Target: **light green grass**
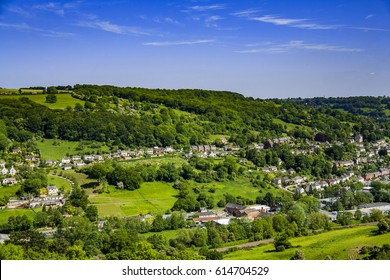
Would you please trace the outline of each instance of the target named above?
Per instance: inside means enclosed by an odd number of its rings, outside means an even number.
[[[228,193],[236,197],[239,196],[253,200],[256,200],[257,196],[262,195],[264,196],[268,192],[272,192],[275,196],[279,196],[285,191],[272,187],[269,189],[262,189],[262,193],[258,192],[261,190],[258,188],[254,188],[249,178],[243,176],[239,176],[233,181],[229,181],[205,183],[197,183],[191,180],[190,182],[193,187],[198,186],[202,187],[207,190],[211,188],[215,188],[215,193],[207,193],[214,197],[214,202],[217,203],[220,199],[224,199],[224,194]]]
[[[76,103],[79,103],[84,106],[85,101],[74,98],[73,98],[71,94],[67,94],[63,93],[65,94],[57,94],[57,102],[55,103],[46,103],[46,96],[48,95],[42,94],[24,94],[4,95],[0,95],[0,98],[17,98],[26,97],[33,101],[37,103],[45,106],[51,109],[64,109],[68,107],[69,106],[73,108],[74,108]]]
[[[11,198],[16,198],[16,192],[20,189],[20,185],[15,185],[11,186],[0,186],[0,196],[2,197],[7,196]]]
[[[281,252],[276,252],[273,243],[247,250],[239,250],[225,255],[224,259],[237,260],[254,260],[258,259],[273,260],[286,260],[291,258],[297,248],[304,253],[306,260],[323,260],[326,256],[330,256],[333,260],[345,260],[359,258],[358,251],[363,246],[367,246],[382,245],[390,242],[390,233],[379,235],[374,235],[373,232],[378,228],[375,226],[358,226],[356,227],[330,231],[316,235],[305,237],[292,238],[290,241],[295,248],[291,248]]]
[[[141,165],[159,165],[169,163],[173,163],[178,167],[188,162],[186,160],[177,156],[165,156],[163,157],[155,157],[140,159],[132,160],[124,162],[121,163],[124,165],[130,166]]]
[[[293,130],[296,129],[302,129],[302,128],[308,131],[308,132],[312,132],[312,129],[310,127],[302,125],[298,125],[289,123],[287,123],[277,118],[274,118],[273,121],[273,123],[282,125],[287,127],[287,130],[288,132]]]
[[[0,224],[3,224],[8,222],[8,218],[12,216],[19,216],[26,215],[32,220],[33,220],[36,214],[36,212],[40,212],[41,210],[41,208],[35,208],[34,210],[28,209],[1,209],[0,212]]]
[[[97,206],[99,212],[99,216],[103,217],[110,216],[117,216],[122,217],[127,216],[131,216],[150,213],[155,214],[157,213],[162,214],[172,207],[177,198],[173,197],[177,194],[176,190],[172,188],[172,183],[152,182],[150,183],[143,183],[140,189],[134,191],[122,190],[118,190],[111,186],[109,187],[110,193],[95,194],[91,193],[89,197],[90,201]]]
[[[84,146],[83,150],[75,150],[80,144],[80,142],[74,141],[59,140],[49,139],[45,139],[42,141],[38,141],[37,146],[40,151],[41,157],[44,160],[48,159],[55,160],[59,160],[68,155],[79,155],[83,153],[91,153],[99,151],[104,152],[108,152],[109,150],[108,146],[103,145],[99,148],[91,148]],[[56,146],[52,144],[57,143]]]
[[[56,185],[57,188],[60,189],[63,187],[65,192],[66,192],[71,190],[71,183],[63,178],[49,174],[48,173],[47,179],[48,177],[48,185]]]

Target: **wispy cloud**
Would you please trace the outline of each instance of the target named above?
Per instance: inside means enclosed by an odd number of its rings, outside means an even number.
[[[44,4],[40,4],[34,5],[33,4],[32,9],[46,11],[54,13],[59,15],[64,16],[66,11],[68,10],[75,9],[78,7],[81,2],[82,1],[78,1],[76,2],[63,3],[55,2],[48,2]]]
[[[29,25],[25,23],[1,23],[0,21],[0,28],[14,30],[24,32],[36,32],[43,36],[50,37],[70,37],[75,35],[74,33],[64,32],[59,31],[40,28],[34,27]]]
[[[30,12],[29,12],[26,10],[20,7],[11,5],[10,6],[6,6],[5,9],[10,12],[18,14],[24,17],[29,17],[31,16]]]
[[[269,23],[276,25],[283,26],[287,26],[296,28],[307,29],[318,29],[322,30],[337,29],[341,26],[337,25],[326,25],[314,23],[311,23],[309,19],[304,19],[286,18],[282,18],[277,16],[271,15],[264,15],[266,16],[258,17],[250,17],[251,20],[260,21],[260,22]]]
[[[79,22],[77,25],[83,27],[98,29],[104,31],[117,34],[126,35],[142,36],[143,35],[150,35],[149,33],[137,27],[128,26],[115,24],[108,21],[104,21],[96,19],[95,20]]]
[[[206,27],[214,28],[218,28],[219,27],[217,21],[222,20],[223,18],[219,16],[215,15],[211,16],[210,16],[205,19],[205,23]]]
[[[148,46],[172,46],[187,45],[206,44],[215,42],[215,40],[198,40],[194,41],[174,41],[156,42],[151,42],[143,43],[143,45]]]
[[[257,9],[248,9],[246,10],[240,11],[232,13],[231,14],[232,16],[243,17],[252,17],[260,11]]]
[[[217,4],[213,5],[206,5],[202,6],[198,5],[190,7],[191,10],[201,12],[215,10],[221,10],[226,9],[226,5],[224,4]]]
[[[275,54],[286,53],[290,51],[295,49],[302,50],[321,51],[332,52],[361,52],[365,50],[358,48],[349,48],[341,46],[330,45],[326,44],[316,44],[306,43],[300,40],[289,41],[289,42],[285,44],[275,44],[267,42],[263,44],[265,47],[259,48],[236,51],[238,53],[266,53]],[[246,45],[249,46],[262,45],[262,43],[256,44]]]
[[[370,14],[365,17],[366,20],[372,18],[376,16],[374,14]]]
[[[350,29],[361,30],[366,32],[371,31],[375,31],[390,32],[390,29],[379,28],[363,27],[347,27]]]

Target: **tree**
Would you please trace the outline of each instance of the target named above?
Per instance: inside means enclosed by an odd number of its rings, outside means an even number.
[[[49,94],[57,94],[58,92],[57,88],[53,86],[49,86],[51,87],[48,87],[46,91],[48,95]]]
[[[46,96],[46,101],[44,102],[49,103],[55,103],[57,102],[57,98],[56,94],[49,94],[47,95]]]
[[[287,236],[284,234],[282,234],[275,238],[274,245],[276,251],[280,252],[284,251],[284,250],[292,247],[291,243],[288,240]]]
[[[305,258],[305,257],[304,253],[300,250],[296,250],[294,253],[294,254],[291,258],[291,260],[304,260]]]

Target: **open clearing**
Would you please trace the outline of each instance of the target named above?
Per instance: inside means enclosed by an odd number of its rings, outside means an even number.
[[[61,93],[56,95],[57,97],[57,102],[55,103],[46,103],[46,96],[48,95],[42,94],[24,94],[4,95],[0,95],[1,100],[2,99],[7,98],[18,99],[22,97],[26,97],[33,101],[37,103],[45,106],[51,109],[64,109],[68,107],[69,106],[73,108],[74,108],[76,103],[78,103],[84,106],[85,101],[74,98],[73,98],[71,94],[66,93],[62,94]]]
[[[59,160],[69,155],[79,155],[87,153],[108,152],[109,150],[108,146],[103,145],[99,148],[91,148],[87,145],[83,145],[83,150],[78,150],[79,145],[80,147],[80,142],[74,141],[59,140],[49,139],[45,139],[41,141],[37,141],[37,146],[40,151],[41,157],[44,160],[48,159],[55,160]]]
[[[109,187],[109,193],[95,194],[90,194],[89,198],[92,204],[96,205],[99,212],[99,216],[103,217],[110,216],[116,216],[120,217],[131,216],[150,213],[155,214],[164,214],[167,210],[171,208],[176,200],[175,196],[178,191],[172,188],[172,183],[150,182],[152,183],[143,183],[140,189],[133,191],[119,190],[112,186]]]

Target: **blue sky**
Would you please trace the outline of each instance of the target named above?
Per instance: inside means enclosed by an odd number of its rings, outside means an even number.
[[[221,0],[122,1],[118,0],[106,1],[89,0],[71,1],[0,1],[0,87],[15,87],[61,85],[83,83],[156,88],[194,88],[235,91],[248,96],[267,98],[372,95],[390,95],[390,1],[376,0],[335,0],[325,1],[247,0],[243,1]]]

